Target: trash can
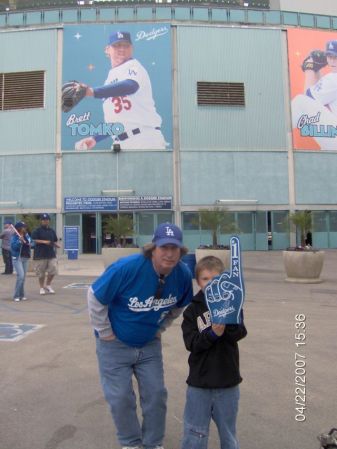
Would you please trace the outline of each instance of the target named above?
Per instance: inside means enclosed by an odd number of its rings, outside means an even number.
[[[195,272],[196,258],[195,253],[189,253],[184,256],[183,256],[181,260],[187,265],[190,270],[192,274],[192,277],[195,278]]]
[[[78,250],[67,250],[68,258],[68,260],[74,260],[78,259]]]

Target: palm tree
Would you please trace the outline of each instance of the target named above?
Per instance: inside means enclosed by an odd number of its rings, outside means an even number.
[[[119,214],[116,216],[110,216],[105,219],[103,224],[103,228],[104,232],[113,234],[116,240],[122,247],[126,247],[126,237],[134,235],[133,220],[130,215],[123,214]]]
[[[40,221],[37,215],[33,214],[23,214],[18,217],[19,221],[22,221],[26,223],[27,227],[27,231],[30,235],[32,232],[32,231],[40,226]]]
[[[210,230],[212,234],[212,247],[217,249],[218,245],[218,236],[220,232],[224,233],[228,233],[237,232],[238,230],[234,223],[232,219],[232,215],[228,212],[226,208],[214,207],[207,209],[200,209],[199,212],[200,225],[202,229]]]
[[[307,210],[303,210],[305,211],[297,211],[293,213],[291,213],[289,219],[290,217],[291,222],[300,230],[301,242],[301,246],[304,247],[306,246],[306,242],[307,234],[311,231],[312,227],[312,223],[311,212]]]

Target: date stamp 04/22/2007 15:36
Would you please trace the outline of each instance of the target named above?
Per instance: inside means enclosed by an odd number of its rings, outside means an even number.
[[[302,422],[306,420],[306,357],[305,353],[306,341],[306,317],[304,313],[295,314],[295,332],[294,336],[295,340],[295,352],[294,357],[295,361],[294,365],[295,383],[295,421]]]

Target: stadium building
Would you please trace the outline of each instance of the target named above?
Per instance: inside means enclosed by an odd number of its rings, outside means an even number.
[[[337,56],[337,9],[335,0],[318,2],[257,0],[190,1],[105,1],[9,0],[1,2],[0,15],[0,226],[7,219],[16,220],[28,214],[49,213],[58,235],[64,241],[66,230],[77,229],[80,253],[100,253],[103,246],[112,244],[112,237],[103,231],[106,218],[126,214],[133,219],[135,233],[128,242],[140,246],[151,240],[154,228],[161,222],[173,221],[182,227],[186,244],[190,250],[211,243],[211,231],[202,227],[198,219],[201,209],[225,208],[238,229],[243,250],[281,250],[300,241],[287,223],[288,214],[297,210],[311,211],[313,246],[321,248],[337,248],[337,123],[335,102],[319,93],[333,68],[325,62],[307,71],[303,63],[314,50]],[[122,73],[111,68],[110,49],[117,41],[132,42],[132,56],[139,65],[130,64],[126,85],[121,79]],[[62,110],[62,85],[74,79],[94,89],[94,96],[87,95],[70,110]],[[163,136],[164,146],[153,142],[153,134]],[[104,96],[106,82],[118,89]],[[220,243],[228,244],[228,234],[221,234]],[[96,140],[93,148],[87,143],[89,138]],[[132,94],[127,90],[131,84],[135,90]],[[330,87],[333,92],[333,79],[330,75]]]

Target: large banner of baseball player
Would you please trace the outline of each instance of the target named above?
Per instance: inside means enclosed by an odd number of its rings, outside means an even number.
[[[288,49],[290,76],[293,141],[294,149],[317,150],[337,150],[337,32],[316,31],[297,29],[290,29],[287,31],[288,37]]]
[[[172,96],[171,33],[170,24],[157,24],[74,25],[64,26],[62,92],[60,92],[62,107],[62,150],[88,151],[98,149],[110,149],[117,143],[122,150],[172,149]]]

